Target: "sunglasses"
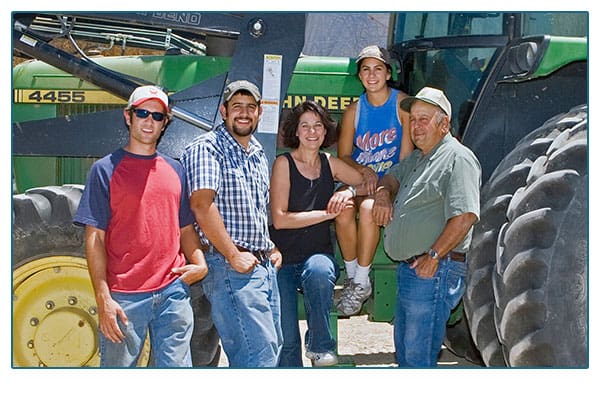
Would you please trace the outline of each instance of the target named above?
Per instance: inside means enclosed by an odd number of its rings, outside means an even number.
[[[144,119],[151,115],[154,121],[161,121],[165,118],[165,114],[158,112],[151,112],[145,109],[133,109],[133,111],[138,118],[143,119]]]

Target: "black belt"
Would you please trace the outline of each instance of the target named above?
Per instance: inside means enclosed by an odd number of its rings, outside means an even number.
[[[465,262],[466,258],[466,254],[464,253],[457,252],[451,251],[446,256],[442,257],[439,258],[441,259],[448,258],[451,260],[461,262]],[[426,254],[427,253],[421,253],[423,254],[416,255],[408,258],[404,260],[401,261],[408,264],[412,264],[415,261],[420,257]]]
[[[241,252],[249,252],[253,254],[259,261],[260,262],[262,262],[270,258],[270,252],[266,250],[255,250],[253,251],[240,246],[235,245],[237,246],[235,247]]]

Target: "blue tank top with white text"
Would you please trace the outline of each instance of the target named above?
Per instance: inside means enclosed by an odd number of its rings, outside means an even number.
[[[398,91],[391,88],[391,93],[387,101],[382,106],[373,106],[368,102],[366,93],[362,94],[358,100],[355,124],[354,149],[351,157],[359,164],[367,166],[374,170],[381,178],[391,167],[399,162],[400,149],[402,136],[402,127],[397,109],[397,101]]]

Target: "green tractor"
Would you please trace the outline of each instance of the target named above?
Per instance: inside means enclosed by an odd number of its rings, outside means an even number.
[[[446,345],[459,354],[476,359],[472,343],[487,366],[543,366],[584,367],[589,365],[587,346],[588,341],[587,274],[588,257],[587,68],[588,13],[428,13],[399,15],[397,27],[418,25],[419,37],[396,44],[393,49],[401,60],[409,94],[427,84],[445,89],[454,107],[453,131],[478,157],[482,165],[481,218],[475,229],[468,260],[467,292],[463,298],[464,319],[456,316],[447,330]],[[465,331],[470,333],[473,343],[466,339]]]
[[[588,367],[587,283],[588,243],[587,95],[588,14],[584,12],[563,13],[441,12],[386,13],[389,34],[371,43],[360,43],[352,54],[341,56],[304,55],[303,48],[312,16],[299,13],[141,13],[13,14],[13,45],[16,55],[33,58],[13,67],[13,366],[94,366],[98,364],[96,309],[83,251],[83,232],[71,224],[90,164],[122,143],[126,133],[120,113],[127,97],[136,86],[149,81],[168,89],[176,118],[159,146],[162,151],[177,158],[191,138],[210,129],[218,119],[217,106],[226,81],[243,77],[280,88],[273,96],[270,117],[257,134],[272,159],[278,153],[277,126],[289,108],[308,98],[321,102],[339,120],[344,108],[362,93],[353,57],[364,44],[387,45],[394,59],[397,86],[412,95],[425,85],[443,88],[453,105],[453,133],[477,154],[483,169],[481,215],[468,256],[469,271],[467,293],[448,323],[446,346],[457,355],[487,366],[533,366]],[[364,309],[372,321],[392,321],[396,289],[395,264],[379,246],[373,265],[374,290]],[[192,340],[195,365],[216,365],[219,355],[218,337],[208,316],[210,307],[201,291],[193,296],[197,329]],[[122,46],[124,55],[98,57],[74,56],[52,45],[61,37],[76,45],[82,38],[112,47]],[[321,29],[343,42],[344,24],[320,24]],[[339,21],[352,15],[320,13],[315,16]],[[138,56],[125,53],[126,46],[144,49]],[[275,67],[276,80],[265,74],[265,66]]]

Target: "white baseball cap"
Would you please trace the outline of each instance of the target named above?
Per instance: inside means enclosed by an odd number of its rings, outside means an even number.
[[[410,96],[406,98],[401,101],[400,106],[403,110],[409,112],[414,102],[418,100],[437,106],[442,109],[447,116],[451,119],[451,105],[444,92],[438,89],[430,87],[424,87],[414,96]]]
[[[158,87],[150,85],[145,86],[141,86],[135,89],[130,96],[129,101],[128,99],[127,109],[130,109],[139,105],[149,100],[153,99],[157,100],[161,102],[166,112],[170,111],[168,106],[169,102],[168,97],[165,92]]]

